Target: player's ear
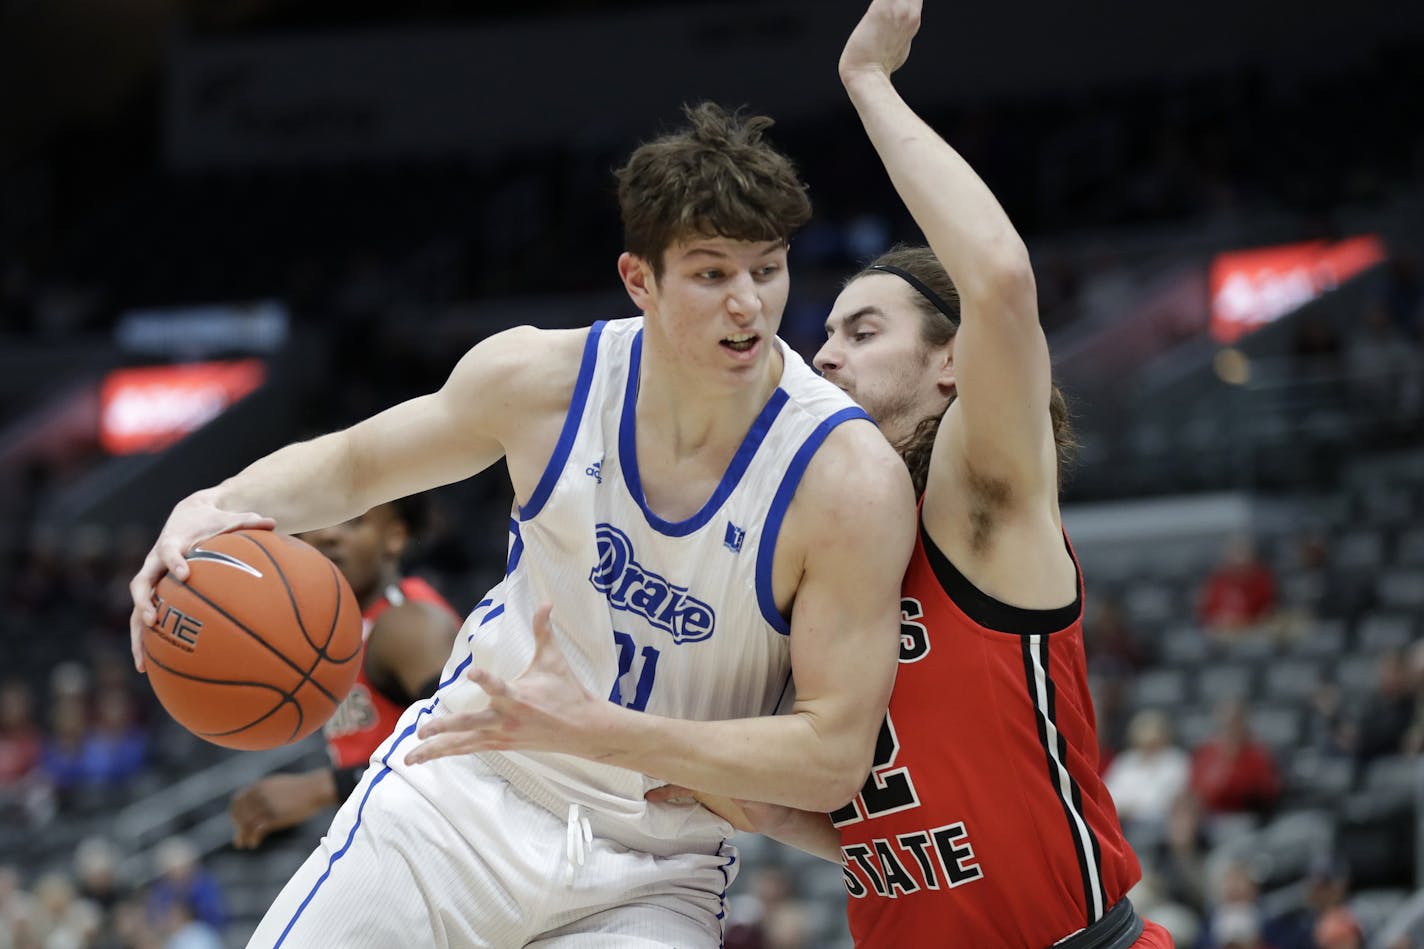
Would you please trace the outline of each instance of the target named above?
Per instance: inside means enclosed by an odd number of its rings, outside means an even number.
[[[947,344],[942,348],[935,351],[934,358],[937,362],[936,382],[942,391],[949,392],[954,391],[956,384],[954,357],[956,337],[951,337]]]
[[[620,277],[633,303],[642,311],[647,311],[655,301],[657,290],[656,280],[651,263],[641,256],[624,251],[619,257],[617,265]]]

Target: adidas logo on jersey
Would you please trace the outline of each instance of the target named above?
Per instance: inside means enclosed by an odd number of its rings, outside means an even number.
[[[654,627],[670,634],[677,645],[711,638],[715,625],[715,614],[710,605],[690,595],[687,588],[669,583],[665,578],[645,568],[636,561],[630,538],[610,524],[599,524],[595,530],[599,560],[590,573],[590,582],[607,597],[613,608],[643,616]]]

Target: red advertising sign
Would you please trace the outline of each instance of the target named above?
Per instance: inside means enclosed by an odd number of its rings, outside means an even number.
[[[1211,333],[1216,340],[1226,345],[1294,310],[1354,276],[1386,259],[1386,250],[1379,236],[1367,235],[1334,242],[1322,240],[1218,254],[1210,265]]]
[[[265,367],[258,359],[115,370],[108,374],[100,387],[100,443],[109,453],[122,454],[143,451],[158,451],[206,423],[261,385],[265,377]]]

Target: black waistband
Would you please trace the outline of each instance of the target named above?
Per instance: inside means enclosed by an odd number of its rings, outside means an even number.
[[[1125,897],[1107,911],[1101,919],[1084,929],[1053,945],[1050,949],[1125,949],[1133,944],[1143,932],[1144,924],[1127,897]]]

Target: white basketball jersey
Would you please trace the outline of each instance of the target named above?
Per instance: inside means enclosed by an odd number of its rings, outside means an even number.
[[[459,674],[472,663],[509,679],[519,674],[533,657],[532,615],[541,602],[552,601],[554,633],[575,674],[591,692],[632,709],[683,719],[720,720],[773,714],[790,694],[789,623],[775,608],[771,583],[774,546],[787,508],[809,461],[832,428],[851,418],[868,418],[845,394],[815,374],[796,353],[776,339],[785,366],[779,386],[756,419],[716,489],[699,512],[681,522],[665,522],[646,505],[635,450],[636,412],[643,320],[638,318],[596,324],[591,328],[571,405],[554,453],[531,497],[513,511],[507,575],[466,622],[442,679],[440,714],[483,706],[484,693]],[[629,822],[655,837],[687,834],[688,827],[660,829],[645,826],[644,792],[659,783],[629,770],[551,753],[490,753],[480,757],[526,795],[551,807],[576,803]]]

